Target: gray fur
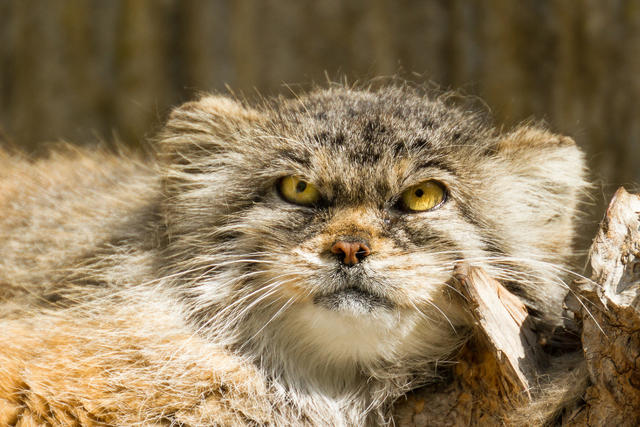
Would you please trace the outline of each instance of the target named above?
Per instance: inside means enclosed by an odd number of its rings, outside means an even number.
[[[99,154],[79,174],[91,180],[45,189],[41,179],[32,180],[34,200],[16,197],[11,208],[0,198],[0,211],[21,215],[22,220],[1,218],[0,281],[7,290],[3,309],[6,317],[32,316],[43,298],[61,309],[91,300],[130,305],[125,296],[134,289],[155,289],[168,306],[176,307],[194,333],[257,365],[279,406],[280,422],[305,421],[315,424],[353,425],[386,423],[390,403],[413,387],[438,378],[437,366],[446,366],[467,338],[471,324],[463,303],[449,285],[454,265],[462,260],[485,268],[524,300],[542,332],[563,325],[561,303],[567,291],[565,270],[573,255],[571,247],[577,203],[585,185],[583,155],[571,140],[529,125],[501,134],[478,115],[452,106],[445,98],[430,99],[418,90],[397,86],[369,92],[338,87],[316,91],[294,99],[275,99],[253,107],[222,97],[204,97],[174,110],[158,140],[158,161],[150,164]],[[396,206],[402,190],[430,178],[446,184],[447,202],[430,212],[406,213]],[[296,174],[317,187],[324,197],[320,206],[297,206],[282,200],[275,187],[280,177]],[[371,239],[371,255],[353,267],[344,267],[328,249],[334,239],[356,236]],[[25,166],[25,174],[48,174],[47,166]],[[59,215],[63,210],[85,205],[85,214]],[[61,234],[50,242],[42,237],[54,231]]]

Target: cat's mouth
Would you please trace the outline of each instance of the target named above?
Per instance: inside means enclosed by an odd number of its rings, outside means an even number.
[[[357,315],[371,313],[377,310],[384,309],[389,310],[393,308],[394,304],[388,299],[362,289],[362,287],[351,286],[326,294],[316,295],[313,300],[314,304],[329,310],[339,312],[349,313]]]
[[[382,310],[392,310],[396,305],[385,294],[385,281],[374,273],[366,270],[358,266],[348,268],[339,268],[328,271],[327,275],[318,277],[316,282],[322,290],[313,296],[313,303],[324,309],[339,313],[355,315],[363,315]]]

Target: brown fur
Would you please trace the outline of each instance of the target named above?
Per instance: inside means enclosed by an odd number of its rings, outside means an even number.
[[[143,423],[202,425],[243,425],[252,421],[260,424],[273,421],[264,382],[253,366],[192,334],[174,313],[163,312],[162,301],[153,303],[147,299],[145,304],[130,304],[119,307],[95,307],[96,313],[88,313],[85,306],[80,325],[72,310],[61,315],[43,315],[26,322],[4,322],[0,337],[3,347],[0,355],[0,422],[4,425],[30,421],[35,424],[70,425],[137,425]]]
[[[224,97],[206,97],[176,108],[158,139],[158,156],[152,159],[67,148],[35,162],[0,153],[0,422],[12,424],[203,425],[273,424],[353,425],[389,423],[390,404],[413,387],[439,379],[469,335],[472,326],[464,303],[447,284],[459,260],[483,267],[523,298],[542,334],[563,327],[562,303],[578,198],[585,185],[583,158],[571,140],[528,125],[503,135],[472,114],[408,88],[388,88],[375,92],[331,87],[294,100],[276,99],[251,108]],[[395,202],[405,189],[425,179],[436,179],[448,188],[448,200],[432,212],[403,212]],[[310,208],[283,201],[276,189],[279,178],[297,175],[316,186],[325,203]],[[344,237],[368,239],[372,254],[352,268],[343,267],[329,249],[334,241]]]

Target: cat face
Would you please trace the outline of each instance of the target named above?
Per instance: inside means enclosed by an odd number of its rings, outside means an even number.
[[[576,193],[583,187],[581,155],[570,140],[528,127],[502,137],[476,117],[404,89],[386,89],[376,93],[336,89],[317,92],[296,100],[278,100],[255,111],[223,98],[205,98],[174,111],[163,136],[166,171],[165,214],[169,232],[167,251],[191,310],[207,330],[250,328],[248,339],[286,328],[286,346],[312,348],[338,359],[371,360],[418,354],[441,358],[456,346],[468,321],[464,304],[450,285],[452,273],[457,261],[481,265],[509,283],[542,321],[557,318],[564,290],[554,278],[570,247]]]

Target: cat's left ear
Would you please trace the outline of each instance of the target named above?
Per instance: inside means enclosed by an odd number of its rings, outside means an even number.
[[[492,189],[506,199],[502,205],[502,214],[510,217],[510,223],[521,223],[523,228],[532,232],[516,237],[523,243],[529,242],[533,246],[544,244],[546,253],[551,252],[559,256],[567,256],[570,251],[575,219],[578,205],[584,196],[588,185],[586,181],[586,163],[582,152],[571,138],[554,134],[544,129],[530,126],[523,126],[502,137],[496,143],[495,154],[505,168],[505,173],[510,178],[496,177]]]
[[[247,134],[265,120],[263,114],[242,104],[238,101],[227,97],[210,95],[201,97],[199,100],[188,102],[174,109],[170,114],[167,122],[163,130],[159,135],[161,156],[168,162],[177,162],[182,163],[191,159],[196,160],[199,155],[209,155],[234,149]]]
[[[532,126],[522,126],[498,139],[496,147],[497,154],[512,165],[512,171],[517,175],[537,180],[547,188],[553,188],[554,194],[563,194],[571,199],[575,197],[574,190],[582,190],[586,184],[585,180],[586,168],[583,153],[576,145],[573,139],[569,137],[552,133],[545,129]]]

